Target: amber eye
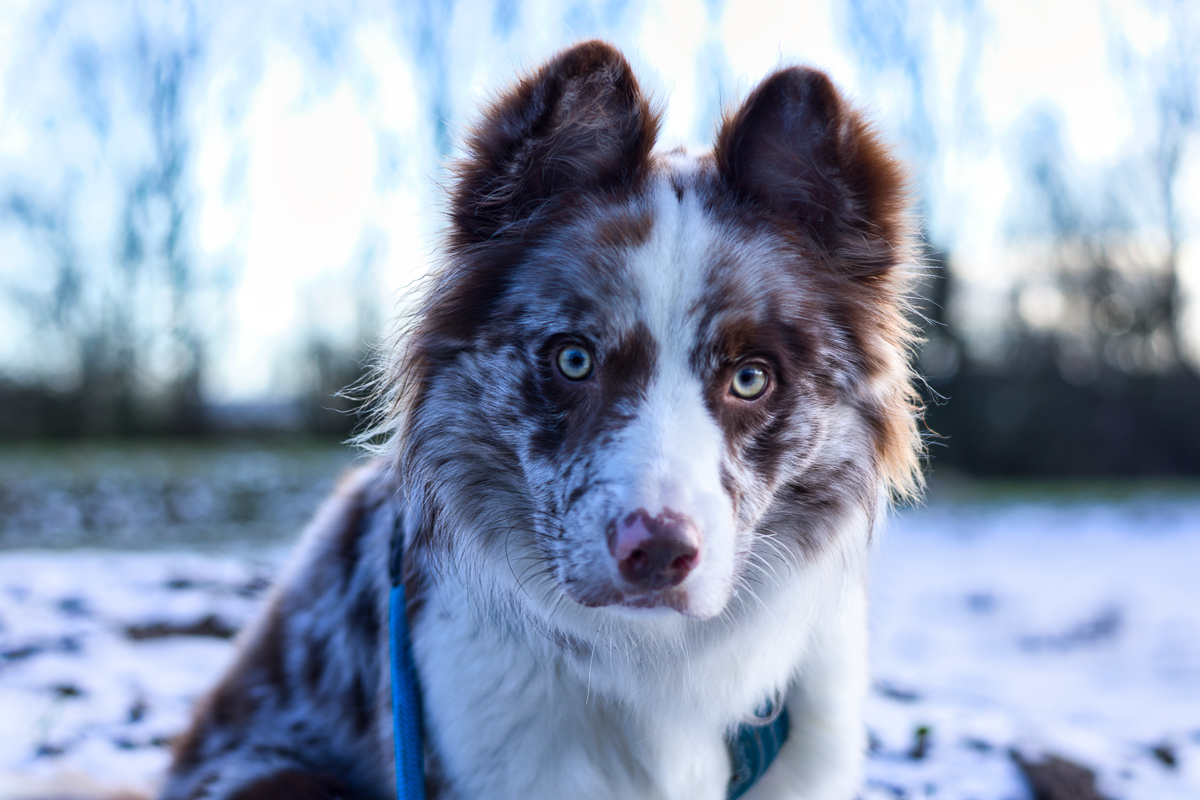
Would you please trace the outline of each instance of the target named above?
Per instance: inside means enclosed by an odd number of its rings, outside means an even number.
[[[766,370],[759,366],[749,365],[738,369],[732,380],[730,388],[731,393],[740,398],[747,400],[752,400],[762,395],[768,385],[768,378]]]
[[[578,345],[567,345],[558,351],[556,362],[558,369],[563,376],[572,381],[581,381],[589,377],[593,371],[593,359],[588,350]]]

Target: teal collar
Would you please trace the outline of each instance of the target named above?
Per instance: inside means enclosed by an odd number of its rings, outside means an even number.
[[[790,720],[787,708],[783,706],[781,700],[767,702],[751,722],[740,725],[727,740],[733,768],[733,772],[726,800],[736,800],[748,791],[762,776],[778,754],[790,731]]]
[[[406,614],[406,595],[402,577],[403,533],[398,523],[393,537],[389,562],[391,585],[389,601],[389,633],[397,800],[425,800],[423,731],[421,702]],[[752,722],[742,724],[727,739],[733,770],[726,800],[738,800],[765,773],[787,738],[790,728],[788,710],[778,700],[766,703]]]

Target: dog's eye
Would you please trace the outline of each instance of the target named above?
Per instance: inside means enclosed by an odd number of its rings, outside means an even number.
[[[731,383],[730,390],[735,396],[747,400],[752,400],[762,395],[768,385],[768,378],[766,370],[759,366],[750,365],[739,368],[735,374]]]
[[[559,350],[556,361],[558,369],[563,376],[572,381],[581,381],[589,377],[593,371],[593,359],[588,350],[578,345],[567,345]]]

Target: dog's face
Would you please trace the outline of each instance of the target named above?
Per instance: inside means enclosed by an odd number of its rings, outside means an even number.
[[[821,73],[792,69],[772,75],[723,125],[712,155],[651,154],[657,123],[623,58],[605,44],[587,43],[567,51],[499,99],[469,141],[453,200],[449,266],[440,277],[407,352],[403,471],[423,499],[429,544],[478,554],[506,565],[520,584],[535,576],[578,604],[639,612],[665,609],[704,619],[720,613],[747,571],[821,549],[847,508],[872,507],[883,485],[903,492],[914,479],[914,424],[896,267],[908,257],[901,172]]]

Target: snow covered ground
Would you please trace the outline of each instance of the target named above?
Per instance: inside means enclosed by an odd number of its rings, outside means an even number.
[[[1136,495],[1119,501],[1085,500],[943,499],[900,514],[877,550],[874,576],[875,686],[867,708],[873,746],[863,798],[957,798],[963,800],[1021,800],[1032,797],[1009,753],[1015,749],[1031,759],[1055,753],[1096,771],[1101,794],[1115,800],[1166,800],[1200,796],[1200,494]],[[0,800],[45,796],[57,787],[105,792],[152,787],[167,760],[166,742],[185,722],[189,705],[231,658],[230,634],[251,616],[287,550],[284,545],[247,543],[199,552],[178,549],[0,549]]]
[[[1031,758],[1054,753],[1095,770],[1101,795],[1119,800],[1198,799],[1200,791],[1200,499],[1142,497],[1119,502],[937,503],[902,515],[877,551],[873,598],[876,686],[866,715],[878,745],[868,769],[870,797],[925,797],[997,800],[1030,796],[1009,756],[1013,747]],[[925,758],[912,758],[919,728],[928,728]]]

